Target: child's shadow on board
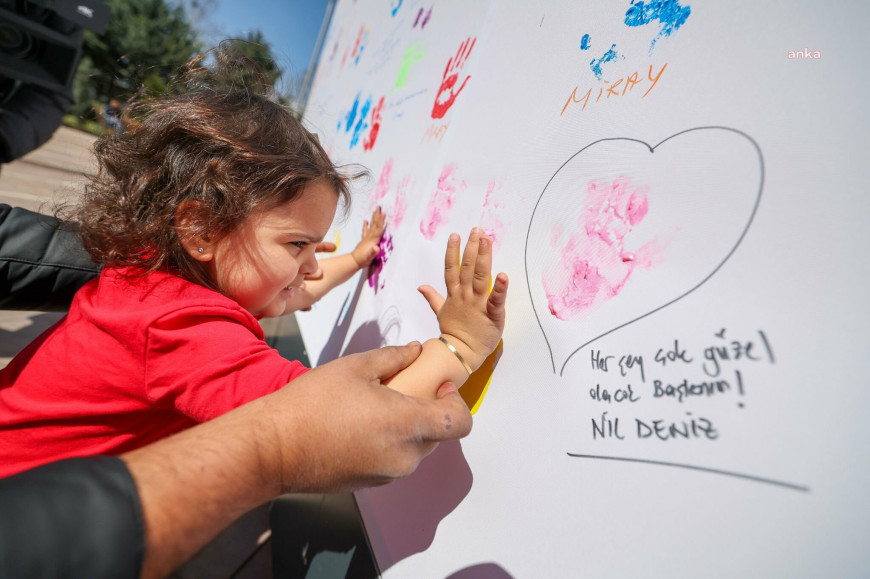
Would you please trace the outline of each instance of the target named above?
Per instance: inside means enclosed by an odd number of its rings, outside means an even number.
[[[432,453],[421,462],[413,474],[383,487],[369,489],[356,494],[361,513],[378,563],[382,571],[412,554],[424,551],[431,545],[439,523],[462,502],[472,487],[473,477],[459,441],[442,442]],[[369,320],[360,325],[348,341],[342,356],[385,346],[387,336],[401,321],[387,316],[379,320]]]
[[[366,489],[355,494],[374,555],[382,572],[409,556],[425,551],[432,543],[439,523],[462,502],[472,487],[473,475],[465,459],[459,441],[441,442],[436,450],[421,462],[414,474],[384,486]],[[510,577],[503,575],[481,575],[487,577]],[[459,575],[459,577],[472,577],[472,575]]]
[[[431,545],[439,523],[462,502],[472,487],[473,477],[459,441],[442,442],[435,451],[423,460],[412,475],[381,487],[366,489],[355,494],[376,559],[382,571],[408,556],[424,551]],[[379,348],[391,341],[386,338],[401,331],[401,318],[396,308],[390,308],[377,320],[369,320],[360,325],[348,340],[347,336],[366,277],[361,275],[356,290],[345,302],[325,347],[319,356],[318,364],[322,364],[337,357]],[[479,576],[496,579],[510,578],[504,573],[500,575],[487,574]],[[485,567],[489,570],[492,564],[484,564],[472,568]],[[458,578],[477,576],[465,574]]]
[[[318,366],[322,365],[348,353],[353,353],[346,349],[342,355],[342,348],[345,342],[362,290],[366,283],[366,276],[362,275],[359,279],[357,286],[352,296],[348,295],[340,310],[338,317],[335,322],[332,332],[318,358],[317,363]],[[369,349],[380,347],[380,334],[377,343],[369,347]],[[355,350],[358,352],[366,350]]]
[[[346,298],[329,338],[318,358],[317,365],[322,365],[339,357],[380,348],[396,341],[401,331],[401,316],[395,307],[388,307],[379,320],[370,320],[363,323],[348,340],[347,336],[352,322],[362,289],[366,283],[366,276],[361,276],[353,295]],[[387,339],[392,335],[393,339]]]

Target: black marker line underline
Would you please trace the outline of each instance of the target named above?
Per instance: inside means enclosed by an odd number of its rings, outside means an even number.
[[[584,458],[608,460],[642,463],[683,468],[730,476],[784,487],[805,492],[810,492],[810,488],[806,486],[770,479],[752,475],[693,465],[645,459],[597,455],[576,454],[568,452],[568,456],[578,458]]]

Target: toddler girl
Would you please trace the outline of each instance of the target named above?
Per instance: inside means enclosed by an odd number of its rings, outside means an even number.
[[[215,417],[284,386],[307,370],[300,362],[287,360],[267,345],[258,320],[306,307],[317,297],[316,282],[304,280],[319,273],[315,252],[333,221],[339,201],[347,201],[350,181],[359,175],[347,175],[334,166],[318,142],[290,112],[266,98],[238,88],[196,84],[183,94],[161,97],[141,111],[126,133],[97,141],[95,148],[100,170],[86,189],[77,217],[86,249],[104,271],[77,293],[68,315],[30,344],[0,374],[0,478],[64,457],[123,453]],[[446,300],[428,285],[420,289],[439,318],[441,336],[425,342],[419,359],[392,379],[389,386],[410,395],[432,398],[446,380],[460,386],[497,346],[503,330],[507,277],[499,273],[490,293],[492,242],[477,229],[471,231],[459,268],[460,238],[454,234],[449,237],[445,260]]]

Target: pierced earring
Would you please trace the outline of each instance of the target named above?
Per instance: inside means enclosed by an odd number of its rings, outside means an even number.
[[[204,248],[202,247],[198,247],[197,251],[200,253],[203,253],[204,252]]]

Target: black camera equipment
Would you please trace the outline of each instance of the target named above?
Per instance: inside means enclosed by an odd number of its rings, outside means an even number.
[[[0,77],[27,84],[37,85],[53,91],[61,92],[70,88],[82,49],[81,28],[89,29],[101,34],[105,31],[110,12],[109,7],[98,0],[0,0]]]

